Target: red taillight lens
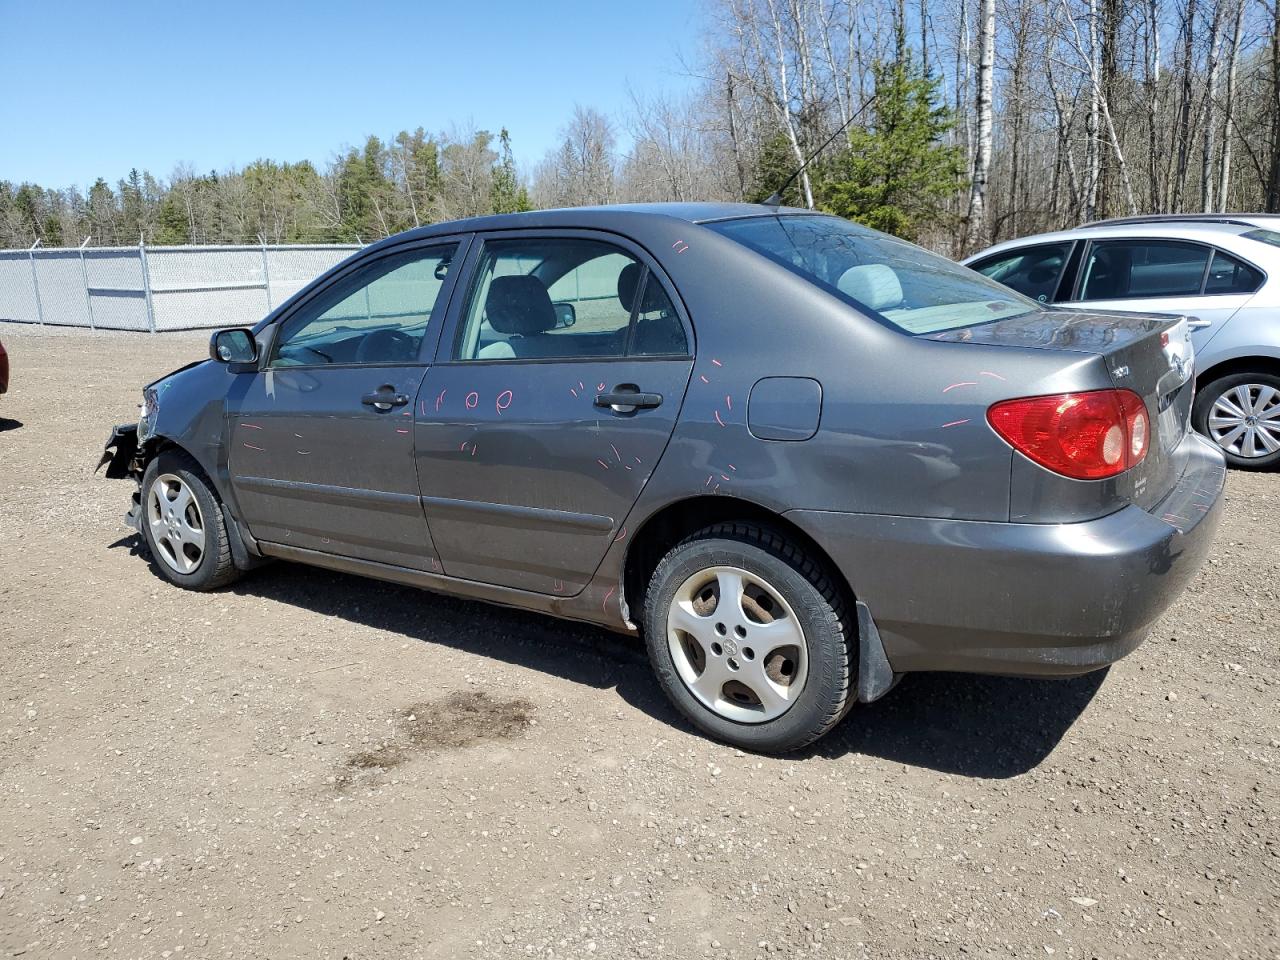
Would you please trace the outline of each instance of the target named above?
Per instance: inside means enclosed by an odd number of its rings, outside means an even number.
[[[1075,479],[1102,479],[1117,475],[1141,462],[1147,453],[1151,430],[1145,405],[1138,395],[1128,390],[1100,390],[1008,400],[995,404],[988,411],[988,421],[998,434],[1024,455],[1050,470]]]

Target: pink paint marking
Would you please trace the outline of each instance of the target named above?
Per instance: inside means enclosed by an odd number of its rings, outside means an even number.
[[[301,439],[304,437],[300,434],[295,433],[294,436],[299,439]]]
[[[679,246],[685,242],[681,239],[679,239],[673,243],[672,246],[673,249]]]
[[[723,365],[718,359],[712,358],[711,363],[718,367],[722,367]]]
[[[724,474],[721,474],[721,479],[725,482],[729,482],[730,479],[728,475]]]
[[[431,560],[433,570],[438,572],[442,571],[442,567],[439,561],[436,557],[432,557]]]
[[[942,428],[947,428],[965,424],[971,422],[970,419],[963,419],[949,422],[942,425]]]
[[[631,471],[633,469],[631,465],[627,464],[623,466],[627,471]]]
[[[570,390],[571,393],[576,399],[578,396],[577,390],[571,387]]]
[[[708,378],[704,375],[700,375],[700,380],[705,384],[709,384],[710,382]]]
[[[460,446],[460,451],[464,451],[466,448],[469,441],[464,441]]]
[[[621,462],[622,459],[618,450],[611,442],[610,446],[613,451],[618,462]]]
[[[730,395],[726,395],[726,403],[727,407],[731,412],[732,408],[732,400]]]
[[[554,592],[559,593],[563,592],[564,586],[563,582],[557,579],[553,581],[553,588]]]
[[[719,483],[716,483],[714,488],[713,489],[712,493],[718,492],[720,485]]]
[[[954,383],[941,390],[944,394],[952,390],[960,387],[977,385],[977,382],[967,381]]]
[[[397,428],[397,434],[405,435],[409,433],[409,430],[404,428]]]
[[[607,612],[607,606],[610,599],[617,589],[616,585],[611,587],[604,597],[602,603],[602,611]]]
[[[467,394],[464,402],[467,409],[475,409],[478,404],[479,396],[477,392],[472,391]]]
[[[582,381],[579,381],[579,382],[578,386],[580,390],[585,390],[585,387]]]
[[[602,382],[597,385],[597,392],[603,392],[605,388],[605,384]]]
[[[264,429],[259,425],[247,423],[241,423],[240,426],[244,428],[258,430]]]
[[[603,468],[607,471],[609,468],[607,463],[601,459],[598,458],[596,462]]]
[[[627,530],[626,526],[623,526],[620,533],[616,537],[613,542],[615,543],[620,542],[627,536]]]
[[[242,445],[247,448],[257,451],[264,451],[264,448],[251,444],[247,442],[242,442]]]
[[[412,411],[407,411],[407,410],[402,413],[402,416],[407,417],[413,416],[412,415]]]
[[[310,455],[310,451],[306,450],[298,450],[296,451],[298,455]]]
[[[703,485],[709,487],[714,479],[714,475],[709,475],[705,484]]]
[[[1002,381],[1008,381],[1004,377],[996,373],[988,371],[980,371],[980,375],[985,376],[996,379]]]
[[[471,456],[473,457],[477,454],[478,445],[474,443],[472,445]]]
[[[716,409],[714,416],[716,421],[723,429],[726,425],[722,419],[721,420],[720,412]]]
[[[633,457],[633,458],[638,465],[642,464],[642,462],[641,458],[637,457]]]
[[[736,472],[736,466],[732,464],[728,464],[728,467],[730,471]]]
[[[425,399],[420,399],[419,403],[419,407],[421,414],[424,418],[427,414]]]
[[[435,408],[437,412],[438,412],[444,400],[445,396],[447,392],[447,388],[440,392],[436,399],[435,404]]]
[[[495,409],[499,417],[504,409],[508,409],[513,400],[513,395],[512,391],[508,389],[499,394],[495,401]],[[504,404],[503,400],[504,396],[506,400]]]

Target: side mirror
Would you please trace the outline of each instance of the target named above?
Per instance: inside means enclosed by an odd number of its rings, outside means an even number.
[[[252,363],[257,360],[258,350],[256,341],[252,332],[245,328],[233,328],[215,331],[210,340],[210,355],[213,360],[225,363]]]
[[[558,329],[572,327],[576,322],[576,310],[572,303],[565,302],[558,302],[553,304],[553,308],[555,316],[555,328]]]

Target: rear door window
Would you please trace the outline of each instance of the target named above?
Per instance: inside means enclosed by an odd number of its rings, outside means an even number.
[[[1073,243],[1069,242],[1034,245],[1000,253],[976,262],[971,267],[979,272],[1043,304],[1053,300]]]
[[[1082,270],[1080,300],[1141,299],[1200,295],[1211,253],[1210,247],[1191,242],[1141,239],[1095,241],[1091,245]]]
[[[1261,286],[1264,277],[1261,271],[1219,250],[1215,251],[1203,292],[1207,295],[1220,294],[1245,294],[1254,292]]]

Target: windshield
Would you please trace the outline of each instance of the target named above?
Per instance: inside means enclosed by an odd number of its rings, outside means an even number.
[[[817,215],[765,216],[704,224],[705,226],[775,261],[875,317],[910,334],[928,334],[1021,315],[1042,309],[1038,304],[973,271],[919,247],[837,217]]]

